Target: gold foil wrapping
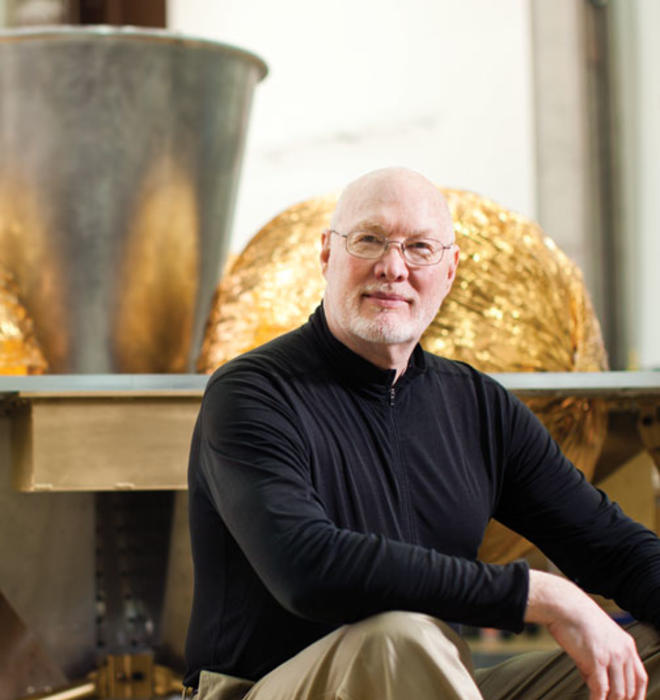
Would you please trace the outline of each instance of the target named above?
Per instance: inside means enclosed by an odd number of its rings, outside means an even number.
[[[586,292],[580,271],[533,222],[473,193],[445,191],[455,222],[457,242],[461,249],[459,270],[454,288],[424,336],[424,347],[431,352],[463,360],[488,372],[565,371],[597,371],[606,368],[606,359],[599,326]]]
[[[54,241],[54,231],[56,225],[51,209],[27,178],[22,176],[20,162],[8,160],[0,163],[0,266],[11,272],[20,292],[21,300],[29,310],[40,340],[40,346],[51,370],[63,364],[70,351],[68,328],[69,315],[61,253]]]
[[[19,298],[17,287],[12,277],[7,271],[0,267],[0,374],[7,375],[41,374],[47,370],[47,364],[36,339],[34,333],[33,324]]]
[[[264,226],[249,243],[224,276],[215,294],[197,367],[198,371],[209,372],[233,357],[298,326],[309,316],[321,299],[325,282],[320,269],[320,231],[328,225],[337,197],[329,196],[314,199],[292,206]]]
[[[119,282],[120,291],[111,339],[116,364],[125,372],[140,373],[185,372],[193,329],[195,305],[198,288],[200,246],[198,212],[192,174],[181,168],[165,156],[153,164],[137,194],[135,208],[130,221],[122,255],[125,262],[121,268]]]
[[[454,217],[457,242],[461,250],[459,267],[453,289],[421,341],[429,352],[468,362],[484,372],[597,371],[608,368],[599,325],[579,270],[533,222],[475,193],[442,188]],[[198,364],[198,371],[209,372],[233,357],[303,323],[322,298],[324,283],[319,264],[320,231],[328,226],[337,196],[326,196],[292,206],[269,222],[250,242],[225,275],[217,289]],[[606,431],[606,407],[603,401],[576,398],[556,400],[533,399],[527,402],[560,444],[565,454],[591,479]],[[489,561],[507,561],[528,551],[528,543],[496,523],[491,524],[479,556]]]

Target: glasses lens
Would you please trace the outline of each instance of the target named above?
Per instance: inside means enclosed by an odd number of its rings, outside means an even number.
[[[406,242],[404,250],[405,258],[414,264],[421,265],[433,264],[439,261],[442,256],[443,250],[442,246],[430,239],[418,239]]]
[[[373,234],[366,232],[357,232],[350,233],[346,239],[348,252],[358,257],[369,258],[377,258],[384,252],[386,245],[385,239]]]

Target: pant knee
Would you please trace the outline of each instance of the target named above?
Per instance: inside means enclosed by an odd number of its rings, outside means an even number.
[[[387,639],[392,641],[396,640],[404,643],[408,640],[414,640],[419,633],[420,629],[428,625],[427,616],[421,614],[402,611],[388,611],[364,619],[349,626],[348,634],[357,638],[374,640]]]
[[[468,647],[456,632],[446,624],[430,616],[419,613],[400,611],[393,611],[379,614],[347,626],[344,633],[344,650],[350,657],[343,666],[347,669],[346,694],[350,698],[353,685],[379,689],[381,695],[373,694],[369,697],[403,697],[414,694],[421,698],[444,697],[464,700],[481,697],[474,681],[472,663]],[[398,687],[399,693],[389,692]],[[365,697],[354,693],[355,697]]]
[[[405,611],[389,611],[372,616],[350,626],[347,634],[358,640],[363,648],[366,644],[371,647],[382,645],[399,649],[413,648],[414,649],[433,648],[437,654],[444,648],[453,655],[458,651],[463,662],[471,668],[470,655],[466,644],[455,631],[444,622],[425,614]]]

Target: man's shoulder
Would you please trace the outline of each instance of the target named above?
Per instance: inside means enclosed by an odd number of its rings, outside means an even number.
[[[474,381],[475,379],[487,381],[494,381],[489,375],[483,372],[466,362],[449,358],[424,351],[424,355],[427,369],[431,372],[441,376],[453,377],[469,381]]]
[[[489,394],[503,394],[508,396],[509,392],[494,378],[488,374],[479,370],[467,362],[452,359],[424,351],[425,361],[428,374],[444,386],[450,384],[455,388],[460,390],[461,388],[487,392]]]
[[[269,378],[277,377],[284,380],[307,374],[313,374],[320,364],[318,351],[314,346],[314,338],[305,325],[275,338],[232,359],[214,371],[209,380],[208,386],[239,376],[256,378],[260,377]]]
[[[526,405],[495,378],[465,362],[450,359],[433,355],[427,355],[427,364],[428,390],[430,398],[449,407],[455,413],[461,413],[472,421],[480,421],[511,437],[515,428],[517,436],[529,434],[540,426],[537,420]]]

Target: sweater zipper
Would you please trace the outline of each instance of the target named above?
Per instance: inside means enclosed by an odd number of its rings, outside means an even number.
[[[390,417],[392,430],[391,437],[394,449],[394,464],[396,477],[400,484],[401,490],[401,505],[404,522],[404,526],[409,536],[415,541],[417,536],[415,524],[411,511],[411,505],[408,493],[409,486],[406,466],[402,460],[399,428],[396,415],[397,411],[391,410]],[[388,391],[388,399],[389,407],[394,409],[397,392],[397,388],[393,384]]]

